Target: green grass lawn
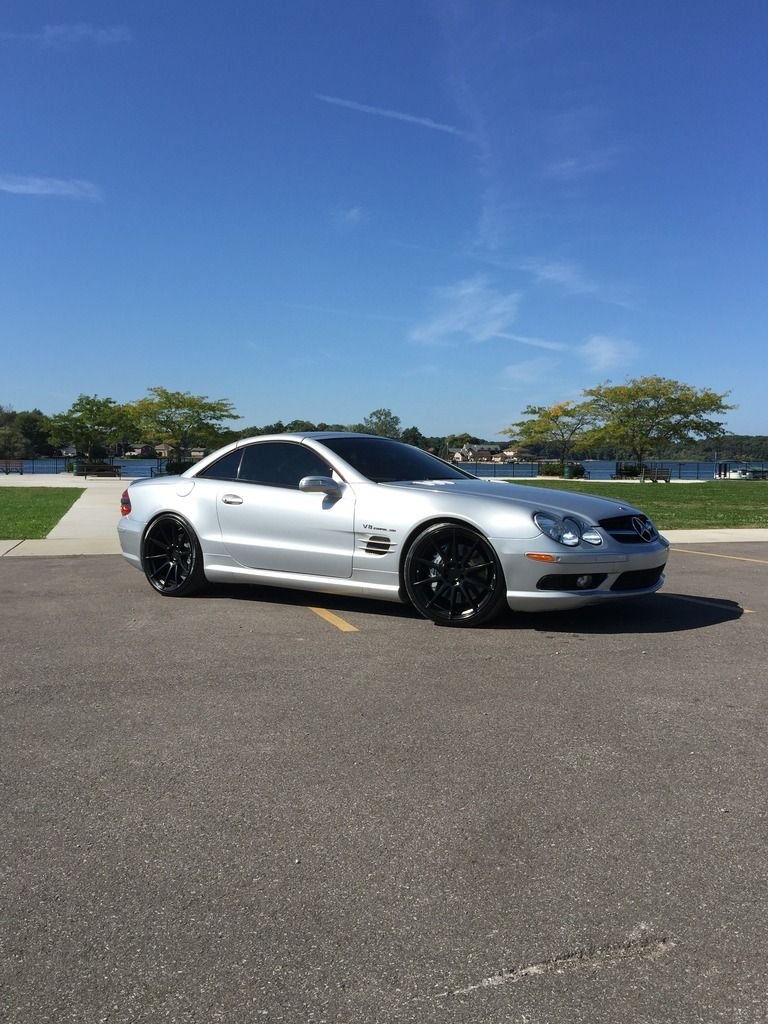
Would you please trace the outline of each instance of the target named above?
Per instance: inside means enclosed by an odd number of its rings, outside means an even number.
[[[708,481],[703,483],[677,484],[626,483],[548,480],[526,481],[514,480],[525,485],[600,495],[631,504],[648,514],[660,530],[685,529],[750,528],[768,528],[768,481]]]
[[[44,539],[83,492],[83,488],[37,487],[0,487],[0,539]]]
[[[691,484],[654,484],[549,480],[526,481],[518,479],[512,482],[529,486],[602,495],[640,508],[650,516],[660,530],[708,528],[768,528],[768,481],[713,481]],[[33,487],[0,487],[0,539],[43,539],[84,491],[79,488]]]

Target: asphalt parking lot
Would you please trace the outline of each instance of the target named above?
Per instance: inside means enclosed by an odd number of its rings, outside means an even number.
[[[162,599],[118,555],[0,559],[2,615],[0,1014],[4,1022],[297,1022],[591,1024],[768,1021],[766,689],[768,544],[675,545],[664,591],[642,602],[557,616],[512,616],[481,630],[438,629],[401,607],[255,588],[220,588],[193,600]]]

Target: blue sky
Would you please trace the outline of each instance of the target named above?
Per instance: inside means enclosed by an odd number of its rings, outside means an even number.
[[[383,406],[429,435],[465,431],[492,439],[528,405],[578,398],[583,388],[653,373],[732,394],[727,427],[737,433],[768,433],[766,409],[768,4],[761,0],[704,0],[694,5],[630,0],[267,0],[209,3],[192,0],[6,0],[0,11],[0,404],[58,413],[83,392],[128,402],[155,385],[231,400],[247,425],[297,418],[350,423]]]

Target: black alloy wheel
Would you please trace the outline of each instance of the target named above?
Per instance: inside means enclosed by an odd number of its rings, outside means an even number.
[[[205,584],[202,554],[198,540],[193,530],[180,516],[168,514],[159,517],[151,523],[145,534],[142,547],[142,566],[149,582],[156,591],[165,596],[186,596],[201,590]]]
[[[476,626],[492,620],[506,604],[506,586],[502,570],[493,548],[482,536],[470,528],[451,523],[439,523],[424,530],[416,539],[408,551],[404,568],[405,588],[410,601],[419,613],[439,625],[452,626]]]

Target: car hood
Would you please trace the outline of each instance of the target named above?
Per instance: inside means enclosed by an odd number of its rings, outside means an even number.
[[[633,506],[603,497],[575,492],[508,483],[504,481],[488,481],[472,479],[402,482],[382,484],[378,486],[414,491],[426,491],[436,496],[442,494],[447,498],[451,495],[473,496],[505,504],[510,503],[528,508],[532,511],[552,510],[562,515],[578,515],[595,523],[602,519],[620,515],[635,514],[640,511]]]

